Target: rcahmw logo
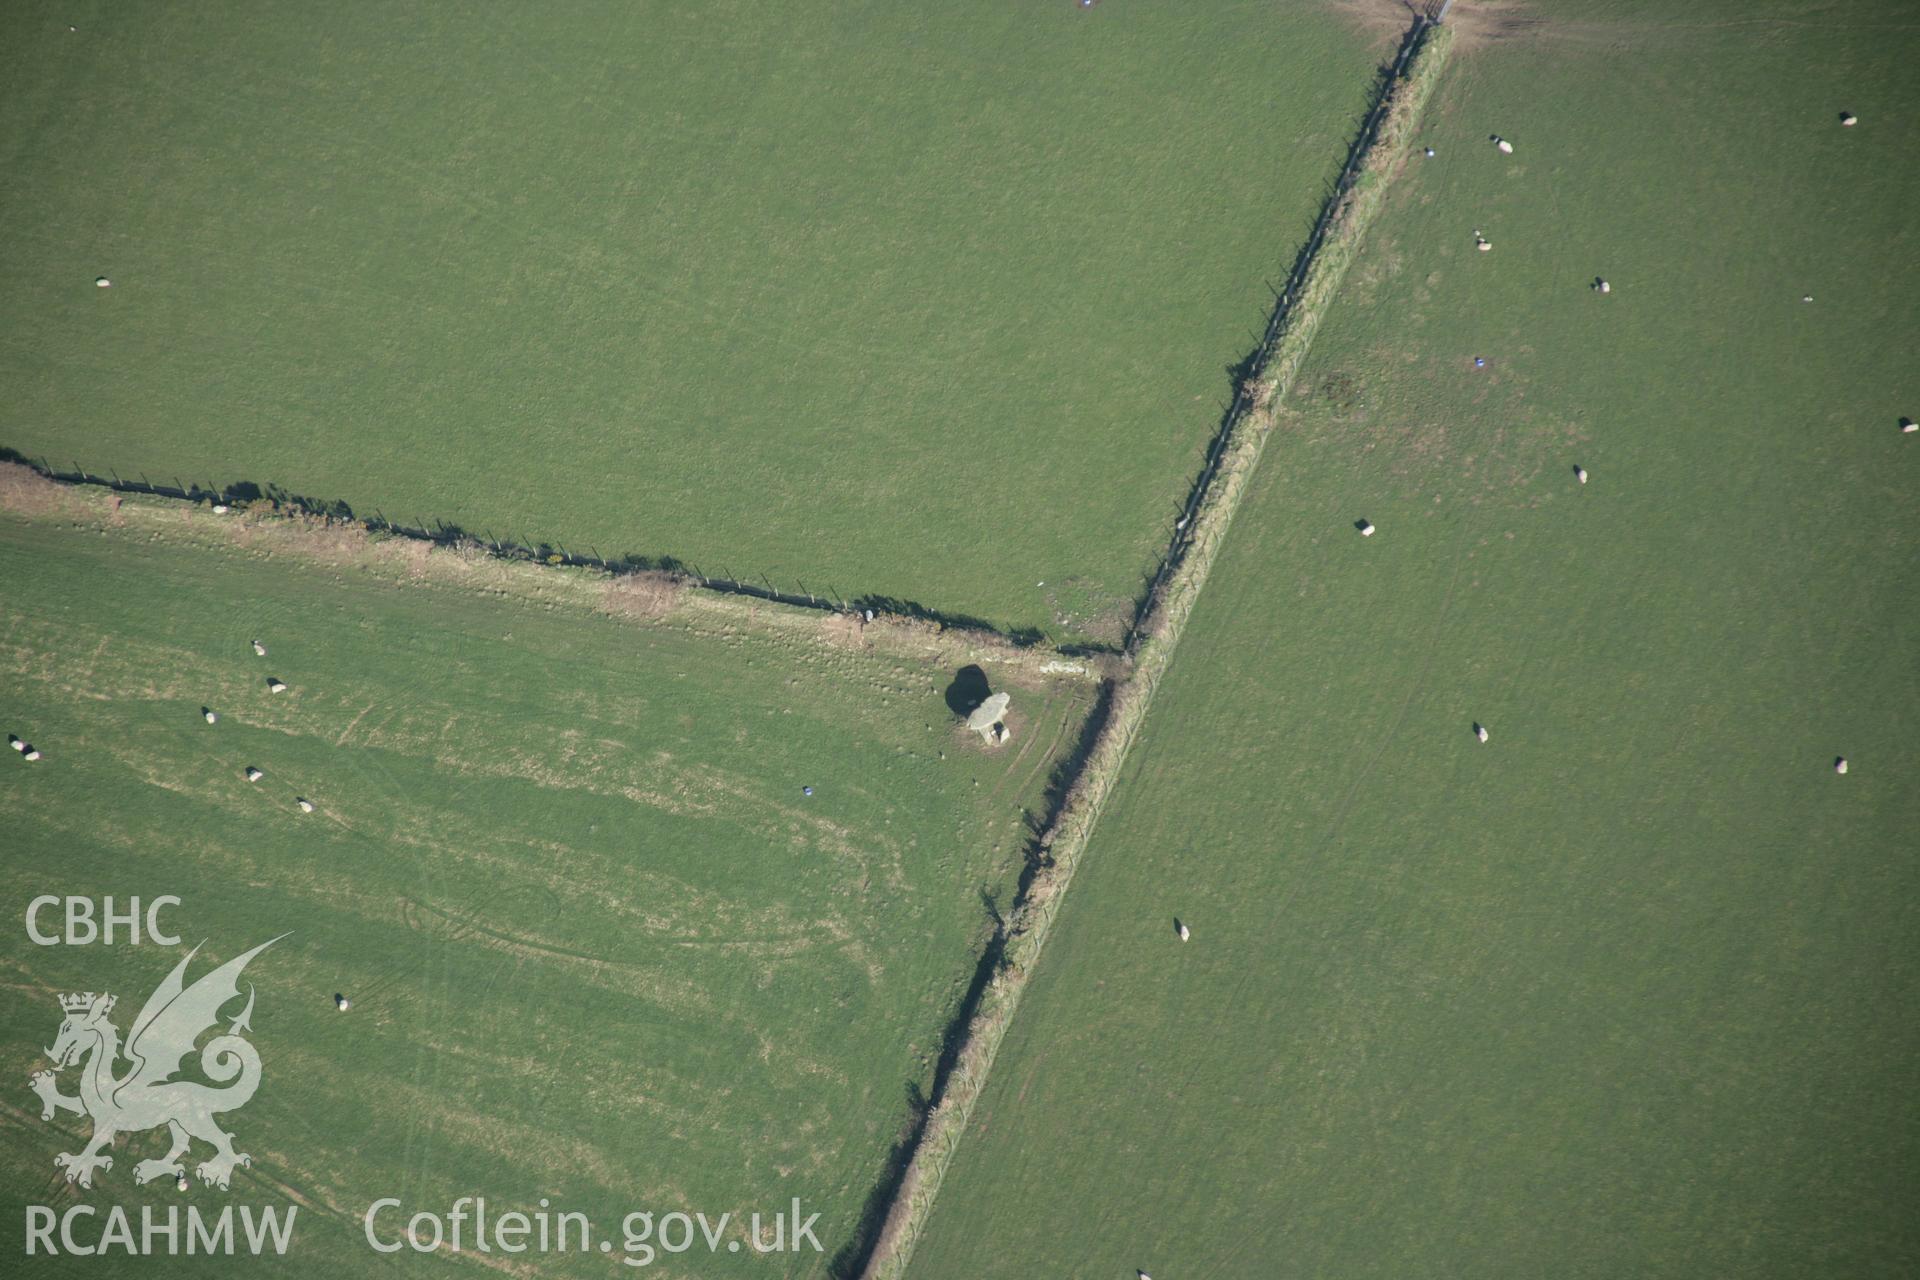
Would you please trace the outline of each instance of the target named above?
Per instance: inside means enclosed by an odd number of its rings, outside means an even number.
[[[199,947],[182,959],[146,1000],[123,1039],[111,1016],[118,1000],[107,991],[60,996],[63,1017],[54,1045],[45,1051],[56,1069],[35,1074],[30,1084],[42,1101],[42,1119],[52,1121],[61,1111],[86,1115],[92,1122],[92,1136],[82,1150],[53,1157],[69,1182],[90,1189],[96,1172],[113,1169],[110,1149],[116,1137],[165,1127],[172,1143],[163,1157],[140,1160],[132,1170],[135,1183],[170,1176],[182,1191],[190,1187],[183,1158],[197,1140],[213,1150],[193,1171],[204,1188],[226,1191],[235,1168],[252,1162],[216,1119],[243,1107],[262,1082],[260,1054],[247,1039],[256,996],[249,983],[245,1005],[220,1033],[221,1011],[240,997],[240,978],[249,963],[277,941],[275,937],[187,984],[184,976]],[[76,1238],[101,1211],[81,1203],[58,1214],[49,1206],[27,1205],[26,1252],[89,1254],[120,1249],[130,1253],[231,1253],[236,1243],[234,1205],[209,1215],[190,1205],[182,1216],[177,1209],[143,1208],[138,1233],[122,1207],[108,1207],[95,1244]],[[239,1206],[240,1244],[250,1252],[285,1251],[298,1210]],[[211,1084],[176,1077],[204,1033],[217,1031],[199,1050],[198,1069]],[[56,1072],[78,1067],[77,1094],[62,1093]]]

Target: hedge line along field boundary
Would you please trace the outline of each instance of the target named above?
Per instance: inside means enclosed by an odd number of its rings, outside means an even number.
[[[717,637],[746,632],[783,644],[848,651],[870,650],[946,668],[973,665],[1028,688],[1056,681],[1090,686],[1112,676],[1123,660],[1111,654],[1082,654],[1015,642],[1002,635],[899,614],[834,611],[753,595],[703,590],[685,575],[656,570],[624,570],[499,556],[472,539],[446,540],[369,528],[361,522],[258,501],[218,512],[212,503],[48,478],[40,468],[0,458],[0,514],[32,521],[63,521],[101,532],[262,555],[353,571],[410,587],[461,590],[509,598],[526,604],[607,614],[629,625],[669,627]]]
[[[1269,327],[1272,340],[1242,389],[1239,404],[1195,499],[1183,541],[1175,549],[1130,644],[1131,670],[1112,686],[1108,718],[1040,841],[1044,860],[1009,918],[992,974],[962,1035],[956,1059],[900,1180],[862,1272],[864,1280],[901,1280],[1034,967],[1038,961],[1097,822],[1218,553],[1275,421],[1275,409],[1298,373],[1321,319],[1408,153],[1425,104],[1445,64],[1452,40],[1451,29],[1422,17],[1412,27],[1357,145]]]
[[[63,470],[44,456],[34,457],[0,444],[0,463],[16,463],[59,483],[243,511],[319,519],[334,524],[359,526],[373,534],[483,552],[504,561],[598,570],[612,575],[661,574],[706,592],[761,601],[820,614],[876,615],[896,621],[930,624],[943,630],[976,634],[984,644],[1045,651],[1069,657],[1115,657],[1121,646],[1094,642],[1059,644],[1042,628],[1004,626],[979,617],[937,610],[917,601],[864,593],[845,593],[837,585],[798,581],[786,587],[765,576],[738,574],[724,565],[717,571],[668,555],[628,554],[609,558],[590,546],[586,551],[523,535],[496,537],[491,530],[476,531],[415,515],[412,524],[379,511],[356,513],[346,502],[291,493],[278,485],[243,482],[222,486],[175,478],[174,484],[89,472],[77,462]]]

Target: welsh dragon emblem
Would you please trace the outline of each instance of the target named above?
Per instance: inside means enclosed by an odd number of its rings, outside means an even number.
[[[62,995],[60,1001],[65,1016],[54,1045],[45,1051],[57,1066],[34,1074],[30,1084],[43,1103],[43,1121],[62,1111],[88,1114],[94,1127],[84,1151],[55,1156],[68,1181],[90,1188],[95,1169],[112,1169],[110,1147],[115,1137],[166,1125],[172,1146],[163,1158],[141,1160],[134,1169],[136,1183],[167,1175],[185,1179],[182,1158],[195,1138],[214,1147],[214,1155],[195,1170],[202,1183],[226,1190],[235,1166],[251,1164],[251,1156],[237,1151],[214,1117],[242,1108],[255,1094],[262,1075],[259,1053],[241,1034],[249,1031],[255,993],[249,984],[245,1008],[200,1050],[200,1070],[219,1087],[174,1078],[202,1035],[220,1022],[220,1009],[239,997],[239,978],[248,963],[280,939],[275,937],[185,986],[184,975],[199,946],[183,958],[150,996],[131,1025],[124,1048],[110,1017],[117,999],[106,992]],[[54,1071],[79,1065],[78,1097],[61,1094]],[[117,1074],[122,1057],[129,1065]]]

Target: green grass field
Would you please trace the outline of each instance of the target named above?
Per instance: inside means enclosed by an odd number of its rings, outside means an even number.
[[[988,927],[981,894],[1006,894],[1049,763],[1092,697],[1088,685],[1014,688],[1024,736],[992,756],[962,742],[941,696],[949,674],[916,661],[757,632],[640,624],[568,604],[565,573],[493,565],[495,593],[384,575],[349,553],[302,560],[266,530],[164,504],[130,503],[114,524],[89,519],[109,501],[97,492],[0,519],[0,695],[7,729],[43,750],[39,763],[0,758],[0,813],[10,927],[0,934],[0,1023],[9,1029],[7,1090],[0,1100],[0,1256],[22,1257],[22,1204],[299,1204],[293,1275],[363,1275],[384,1262],[363,1243],[359,1215],[383,1195],[440,1212],[463,1194],[528,1211],[542,1195],[612,1234],[627,1211],[769,1212],[801,1196],[828,1252],[784,1262],[699,1255],[644,1274],[821,1275],[849,1240],[908,1113],[908,1084],[921,1090]],[[253,1159],[228,1194],[133,1183],[133,1164],[163,1152],[163,1134],[124,1137],[89,1195],[65,1184],[52,1159],[86,1137],[84,1117],[45,1124],[26,1084],[61,1022],[60,992],[110,989],[121,999],[120,1030],[184,951],[146,945],[36,947],[21,927],[27,902],[39,894],[183,899],[165,919],[210,963],[290,931],[248,970],[265,1081],[251,1104],[225,1118]],[[194,1262],[40,1258],[32,1273],[197,1274]],[[608,1274],[597,1256],[542,1258],[539,1274]]]
[[[1896,428],[1920,401],[1912,351],[1920,320],[1913,17],[1895,5],[1531,8],[1525,34],[1457,51],[1432,108],[1433,160],[1414,158],[1330,315],[1015,1022],[914,1260],[916,1276],[1239,1276],[1905,1276],[1920,1266],[1916,1008],[1920,727],[1920,439]]]
[[[220,485],[246,480],[386,514],[617,555],[675,556],[713,574],[909,599],[948,613],[1110,641],[1157,560],[1230,390],[1225,368],[1246,353],[1352,133],[1379,47],[1329,12],[1237,0],[1191,7],[994,0],[912,6],[846,0],[774,13],[743,3],[570,6],[454,12],[426,5],[115,7],[89,1],[58,13],[12,9],[0,32],[0,163],[5,165],[1,444],[66,468]]]

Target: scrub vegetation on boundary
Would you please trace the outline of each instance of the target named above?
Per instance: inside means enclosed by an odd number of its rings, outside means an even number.
[[[1069,648],[1057,650],[1024,637],[905,614],[836,609],[826,600],[799,602],[703,581],[678,570],[595,565],[557,554],[552,560],[482,543],[457,530],[395,530],[327,514],[307,499],[290,496],[218,501],[229,496],[190,491],[185,499],[131,484],[117,490],[101,476],[74,483],[50,478],[44,468],[14,460],[0,448],[0,509],[31,517],[53,512],[76,521],[138,527],[176,542],[227,550],[238,548],[406,583],[429,582],[537,603],[562,604],[643,622],[658,621],[699,634],[731,635],[744,628],[775,642],[872,649],[941,666],[984,664],[996,672],[1097,681],[1125,668],[1123,655]]]
[[[1304,419],[1295,419],[1296,423],[1302,421],[1310,423],[1331,421],[1351,426],[1350,436],[1357,439],[1366,434],[1356,425],[1371,422],[1370,413],[1379,403],[1376,394],[1380,388],[1394,384],[1396,379],[1386,376],[1380,377],[1377,382],[1367,378],[1366,359],[1356,359],[1351,362],[1353,367],[1343,367],[1330,372],[1322,384],[1310,376],[1299,389],[1304,396],[1318,396],[1317,402],[1307,411]],[[1373,306],[1374,291],[1380,287],[1384,279],[1390,279],[1398,270],[1389,262],[1384,266],[1376,260],[1369,271],[1364,270],[1356,279],[1363,305]],[[1260,1250],[1265,1241],[1248,1237],[1244,1233],[1233,1242],[1238,1256],[1228,1258],[1227,1266],[1259,1253],[1249,1265],[1256,1267],[1264,1266],[1269,1259]],[[1418,399],[1417,385],[1419,378],[1403,377],[1395,389],[1406,397],[1410,404]],[[1379,326],[1383,333],[1393,334],[1388,341],[1398,341],[1398,335],[1391,333],[1400,313],[1387,310],[1383,307],[1375,315],[1392,318]],[[1486,428],[1484,418],[1493,411],[1482,408],[1478,413],[1471,411],[1461,415],[1478,428]],[[1228,592],[1229,602],[1236,608],[1245,607],[1247,587]],[[1447,135],[1443,152],[1449,155],[1464,149],[1463,139]],[[1890,113],[1884,110],[1885,103],[1869,104],[1869,117],[1885,119]],[[1542,1265],[1565,1264],[1565,1258],[1548,1253],[1541,1256]],[[1396,730],[1408,713],[1409,704],[1402,704],[1399,718],[1393,721]],[[1449,582],[1447,599],[1441,602],[1441,613],[1445,614],[1453,593],[1453,585]],[[1634,31],[1644,40],[1651,28],[1649,24],[1642,24]],[[641,603],[639,612],[654,612],[657,606],[652,603]],[[1210,933],[1203,925],[1198,938],[1204,942]],[[1444,394],[1438,402],[1450,412],[1459,406],[1446,406]],[[1587,473],[1583,467],[1578,474],[1583,483]],[[1379,759],[1377,754],[1368,763],[1369,770]],[[1671,38],[1671,31],[1661,30],[1662,38]],[[1047,1226],[1058,1226],[1058,1219],[1049,1219]],[[1400,522],[1396,520],[1387,523],[1390,530]],[[1344,820],[1347,810],[1343,807],[1340,811],[1340,819]],[[1350,792],[1346,799],[1349,805],[1353,802],[1354,796]],[[1499,739],[1503,744],[1508,740],[1504,731]],[[1435,283],[1434,277],[1429,275],[1427,282],[1430,286]],[[1511,885],[1501,884],[1496,889],[1511,889]],[[1473,458],[1467,458],[1470,475]],[[1517,415],[1523,418],[1529,415],[1523,410]],[[1626,29],[1622,28],[1616,35],[1626,35]],[[1763,17],[1757,20],[1764,24],[1769,20]],[[1511,380],[1516,383],[1521,380],[1517,375]],[[1024,1087],[1020,1093],[1023,1100],[1026,1092]],[[978,1269],[970,1266],[970,1270],[978,1274]],[[1625,9],[1630,6],[1620,6],[1615,10]],[[1034,1212],[1029,1205],[1029,1216]],[[1502,238],[1502,246],[1508,242]],[[1530,348],[1526,354],[1534,354]],[[1262,492],[1268,487],[1262,484]],[[1375,526],[1368,524],[1369,531]],[[1505,408],[1513,409],[1511,403]],[[1496,380],[1490,376],[1489,382]],[[1136,1151],[1135,1158],[1140,1158]]]
[[[251,1025],[266,1069],[258,1097],[226,1120],[255,1162],[237,1173],[232,1201],[301,1205],[298,1246],[280,1266],[294,1274],[360,1274],[369,1260],[358,1217],[381,1194],[433,1209],[475,1193],[517,1210],[543,1194],[611,1229],[628,1209],[768,1212],[801,1194],[830,1252],[846,1247],[927,1078],[990,921],[982,900],[1008,894],[1055,761],[1094,695],[1084,674],[1043,674],[1025,653],[1005,661],[932,632],[830,633],[817,615],[736,601],[675,599],[600,575],[503,563],[347,530],[56,485],[11,466],[0,481],[0,681],[10,725],[43,752],[33,765],[8,752],[0,821],[8,836],[7,901],[49,893],[183,898],[169,919],[210,962],[292,929],[248,974],[260,992]],[[61,1018],[57,994],[109,986],[132,1009],[182,954],[146,946],[36,948],[17,927],[0,938],[0,1022],[16,1031],[17,1095],[0,1100],[5,1202],[65,1206],[87,1196],[61,1180],[52,1155],[76,1149],[85,1121],[43,1122],[24,1081]],[[970,656],[1015,694],[1016,739],[992,754],[959,729],[943,698],[955,656]],[[133,1187],[132,1165],[165,1149],[162,1134],[125,1138],[91,1193],[130,1207],[181,1202],[170,1182]],[[604,1274],[598,1256],[542,1259],[540,1273]],[[763,1274],[751,1256],[702,1260],[702,1274]],[[0,1220],[0,1252],[21,1255],[18,1213]],[[198,1264],[152,1258],[143,1268],[182,1275]],[[832,1254],[801,1259],[794,1274],[824,1274]]]
[[[1064,640],[1118,640],[1232,386],[1224,365],[1261,323],[1274,247],[1303,237],[1363,101],[1373,54],[1364,35],[1316,8],[1237,0],[1195,6],[817,3],[781,11],[722,0],[698,5],[565,9],[230,5],[18,11],[0,29],[0,119],[10,121],[0,289],[10,304],[0,356],[0,443],[55,466],[225,488],[241,479],[323,497],[408,525],[447,521],[489,538],[680,560],[712,576],[908,601]]]
[[[1390,66],[1383,69],[1378,101],[1363,123],[1345,167],[1282,295],[1262,346],[1255,352],[1211,464],[1200,480],[1187,524],[1147,599],[1149,610],[1132,636],[1126,675],[1112,684],[1088,728],[1087,744],[1040,836],[1036,863],[976,981],[981,988],[955,1032],[952,1067],[937,1077],[934,1108],[905,1168],[862,1273],[869,1280],[891,1280],[905,1273],[1028,981],[1037,966],[1075,873],[1214,564],[1274,423],[1274,409],[1305,357],[1321,319],[1401,164],[1451,43],[1452,33],[1420,17],[1411,26]]]
[[[630,588],[647,584],[647,579],[642,576],[622,582],[624,587]],[[1032,665],[1031,659],[1039,657],[1045,665],[1056,665],[1056,660],[1047,658],[1042,654],[1029,654],[1023,655],[1029,659],[1028,666]],[[1069,596],[1078,593],[1080,597],[1084,599],[1084,589],[1076,588],[1073,583],[1068,582]],[[285,522],[269,524],[263,527],[279,529],[283,531],[289,527]],[[975,642],[985,638],[979,637],[971,637]],[[887,621],[897,624],[898,619],[888,619]],[[933,633],[940,634],[939,629],[935,628]],[[657,587],[663,584],[654,583],[650,584]],[[329,504],[341,506],[344,510],[344,504]],[[1264,409],[1264,402],[1259,408]],[[302,522],[293,522],[297,524]]]
[[[1271,445],[977,1108],[911,1271],[912,1276],[1406,1274],[1893,1275],[1917,1262],[1913,904],[1920,625],[1912,446],[1897,424],[1913,402],[1915,170],[1899,161],[1920,117],[1903,55],[1916,33],[1890,6],[1860,6],[1819,25],[1762,5],[1671,18],[1640,6],[1583,6],[1575,40],[1555,42],[1551,23],[1453,59],[1430,112],[1433,159],[1415,159],[1348,276]]]

